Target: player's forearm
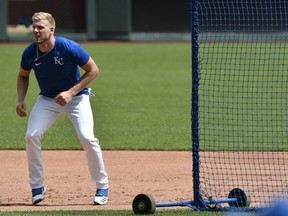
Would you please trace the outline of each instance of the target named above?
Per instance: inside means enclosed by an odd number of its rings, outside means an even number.
[[[88,86],[98,75],[99,74],[99,70],[97,69],[98,70],[90,71],[86,71],[82,76],[77,84],[75,85],[69,90],[72,94],[74,96],[84,88]]]
[[[28,88],[29,84],[29,78],[27,77],[18,76],[17,81],[17,90],[18,98],[18,102],[24,102]]]

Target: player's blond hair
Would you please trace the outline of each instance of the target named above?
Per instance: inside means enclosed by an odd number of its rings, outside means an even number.
[[[52,26],[55,30],[55,20],[53,16],[49,13],[43,12],[36,12],[32,17],[32,21],[35,22],[41,20],[46,20],[50,25],[51,28]]]

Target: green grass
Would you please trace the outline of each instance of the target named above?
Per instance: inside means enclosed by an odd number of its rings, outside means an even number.
[[[287,95],[288,81],[287,72],[288,68],[286,51],[284,42],[280,43],[261,43],[208,43],[202,44],[200,52],[204,53],[201,62],[200,98],[199,109],[200,116],[201,144],[203,150],[227,151],[231,150],[272,151],[277,151],[288,150],[287,143],[287,113],[287,106],[288,102]]]
[[[112,210],[106,211],[100,210],[96,210],[94,211],[44,211],[22,212],[0,212],[0,215],[7,216],[37,216],[59,216],[74,215],[93,216],[97,215],[106,216],[130,216],[135,214],[131,211],[127,210],[120,210],[116,211]],[[156,215],[163,216],[176,216],[174,215],[181,216],[218,216],[223,215],[222,213],[218,212],[197,212],[190,209],[184,208],[186,209],[174,210],[156,210],[156,211],[153,215],[158,216]]]
[[[92,216],[98,215],[105,216],[130,216],[135,215],[132,210],[96,210],[94,211],[37,211],[25,212],[21,211],[17,212],[0,212],[0,215],[7,216],[41,216],[62,216],[71,215]],[[171,208],[173,209],[156,209],[155,213],[152,215],[159,216],[213,216],[220,216],[227,215],[222,212],[202,211],[202,212],[191,210],[193,209],[187,208],[175,209]],[[244,212],[239,212],[238,211],[237,216],[259,216],[259,213],[255,212],[246,212],[242,211]]]
[[[103,149],[118,150],[191,150],[191,125],[190,118],[191,96],[191,47],[189,43],[114,43],[94,44],[88,43],[83,45],[95,60],[100,69],[100,75],[90,86],[95,94],[91,99],[91,104],[94,112],[95,134],[99,138]],[[288,69],[286,56],[281,55],[284,45],[280,43],[275,44],[259,43],[240,44],[234,43],[219,43],[213,44],[205,43],[200,46],[200,54],[205,52],[205,57],[200,56],[201,63],[200,96],[200,108],[201,148],[207,150],[227,150],[232,148],[239,150],[287,150],[287,118],[288,114],[285,107],[288,103],[286,92],[288,79],[286,73]],[[2,72],[0,83],[2,88],[0,94],[2,102],[1,111],[2,118],[0,127],[2,134],[0,139],[1,149],[24,149],[24,137],[28,118],[21,119],[15,114],[16,96],[16,78],[22,51],[27,44],[20,45],[0,45]],[[43,141],[43,149],[82,149],[74,130],[67,117],[63,114],[45,135]],[[31,78],[30,86],[27,98],[28,111],[30,111],[39,91],[33,74]],[[276,145],[271,147],[271,143],[280,143]]]
[[[191,150],[190,114],[191,92],[191,78],[190,43],[167,43],[155,44],[151,43],[141,44],[118,43],[112,44],[83,44],[84,48],[90,53],[100,68],[100,76],[90,85],[96,97],[91,98],[91,105],[94,111],[95,133],[100,140],[103,149],[117,149],[170,150]],[[1,87],[0,95],[2,102],[1,110],[2,122],[0,129],[2,133],[0,139],[1,149],[25,149],[24,138],[28,118],[20,118],[14,113],[17,100],[16,93],[16,79],[22,52],[27,44],[20,45],[1,45],[0,50],[2,71],[0,83]],[[62,115],[44,136],[43,143],[43,149],[82,149],[76,136],[74,129],[66,116]],[[31,78],[28,95],[26,100],[29,113],[39,92],[33,72]]]
[[[191,85],[190,52],[190,44],[160,44],[156,45],[152,44],[132,45],[124,45],[100,46],[95,48],[94,52],[101,71],[101,75],[94,89],[96,95],[95,110],[95,114],[96,132],[103,141],[107,140],[105,145],[110,149],[181,149],[190,149],[190,100]]]

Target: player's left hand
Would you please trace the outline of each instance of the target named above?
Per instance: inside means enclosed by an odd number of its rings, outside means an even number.
[[[72,100],[73,96],[69,91],[65,91],[60,93],[54,97],[55,102],[60,105],[63,106],[67,104]]]

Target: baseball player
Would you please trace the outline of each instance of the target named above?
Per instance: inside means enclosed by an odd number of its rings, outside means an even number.
[[[16,108],[17,114],[21,117],[27,116],[25,98],[28,88],[30,72],[33,68],[40,90],[40,93],[35,104],[30,114],[25,140],[29,172],[29,180],[32,190],[32,204],[34,205],[44,200],[44,196],[46,189],[43,183],[43,170],[41,150],[41,140],[44,134],[50,127],[61,113],[66,113],[71,121],[75,129],[79,139],[85,151],[89,169],[92,177],[96,184],[96,192],[94,200],[95,204],[103,205],[107,203],[109,190],[108,183],[108,176],[105,170],[101,147],[97,138],[95,138],[93,130],[94,124],[87,86],[90,83],[96,78],[99,72],[97,65],[85,50],[77,43],[68,39],[54,36],[55,26],[55,20],[51,14],[43,12],[39,12],[32,15],[34,40],[23,52],[17,80],[17,84],[18,102]],[[85,71],[81,77],[79,67]]]

